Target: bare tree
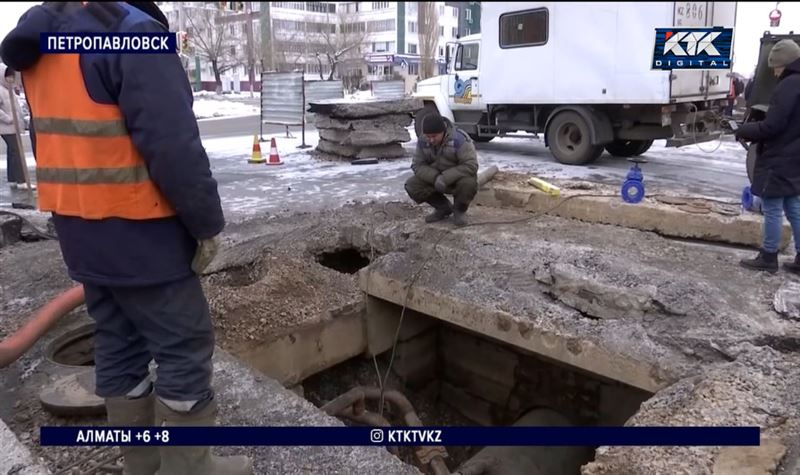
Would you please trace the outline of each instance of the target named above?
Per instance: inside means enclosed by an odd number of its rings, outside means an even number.
[[[279,72],[290,72],[300,68],[300,61],[306,52],[307,46],[304,40],[305,35],[297,30],[290,33],[283,33],[277,36],[273,30],[273,37],[272,41],[273,49],[273,59],[275,66],[275,70]]]
[[[418,2],[418,25],[419,47],[421,59],[420,72],[420,79],[425,79],[435,76],[436,55],[439,37],[439,27],[438,14],[436,2]]]
[[[229,26],[217,21],[219,14],[219,7],[195,7],[187,10],[186,20],[189,27],[189,44],[202,59],[208,61],[211,65],[217,87],[217,92],[221,91],[221,75],[231,69],[245,63],[244,58],[232,44],[233,36],[229,31]]]
[[[329,14],[327,23],[331,25],[329,29],[325,24],[319,33],[322,41],[316,45],[310,45],[316,49],[315,54],[319,67],[321,80],[325,80],[323,73],[323,60],[327,63],[330,69],[327,80],[333,80],[340,65],[347,63],[352,67],[363,63],[364,46],[367,36],[366,25],[364,21],[359,22],[354,14],[340,11],[333,19]]]

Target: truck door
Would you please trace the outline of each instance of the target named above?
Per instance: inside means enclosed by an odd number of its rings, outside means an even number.
[[[448,101],[452,110],[483,110],[484,106],[479,89],[479,54],[480,42],[467,42],[458,44],[452,69],[448,78]]]
[[[696,100],[705,100],[712,96],[720,98],[727,94],[730,88],[731,79],[729,70],[672,70],[671,97],[675,99]],[[733,27],[735,22],[736,2],[679,1],[674,3],[674,27],[707,27],[716,26]]]

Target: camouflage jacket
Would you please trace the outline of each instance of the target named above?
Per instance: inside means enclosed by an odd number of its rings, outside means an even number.
[[[433,185],[437,177],[441,174],[448,188],[462,178],[472,176],[477,178],[478,164],[476,150],[472,141],[467,134],[453,125],[449,120],[445,119],[447,127],[443,141],[439,147],[435,147],[428,144],[422,136],[418,139],[416,151],[411,167],[415,175],[424,182]]]

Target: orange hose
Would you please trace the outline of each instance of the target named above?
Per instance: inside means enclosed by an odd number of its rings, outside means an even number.
[[[85,299],[83,285],[78,285],[64,292],[53,299],[43,307],[17,331],[0,342],[0,368],[4,368],[15,361],[30,348],[60,319],[84,303]]]

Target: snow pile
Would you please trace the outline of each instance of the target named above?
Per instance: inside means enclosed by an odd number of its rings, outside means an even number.
[[[373,98],[371,90],[366,91],[358,91],[353,94],[347,95],[344,97],[348,100],[352,102],[357,102],[365,100],[369,100]]]
[[[261,112],[259,107],[239,102],[209,99],[201,99],[195,100],[193,107],[194,112],[197,119],[202,119],[216,117],[230,117],[257,115]]]

